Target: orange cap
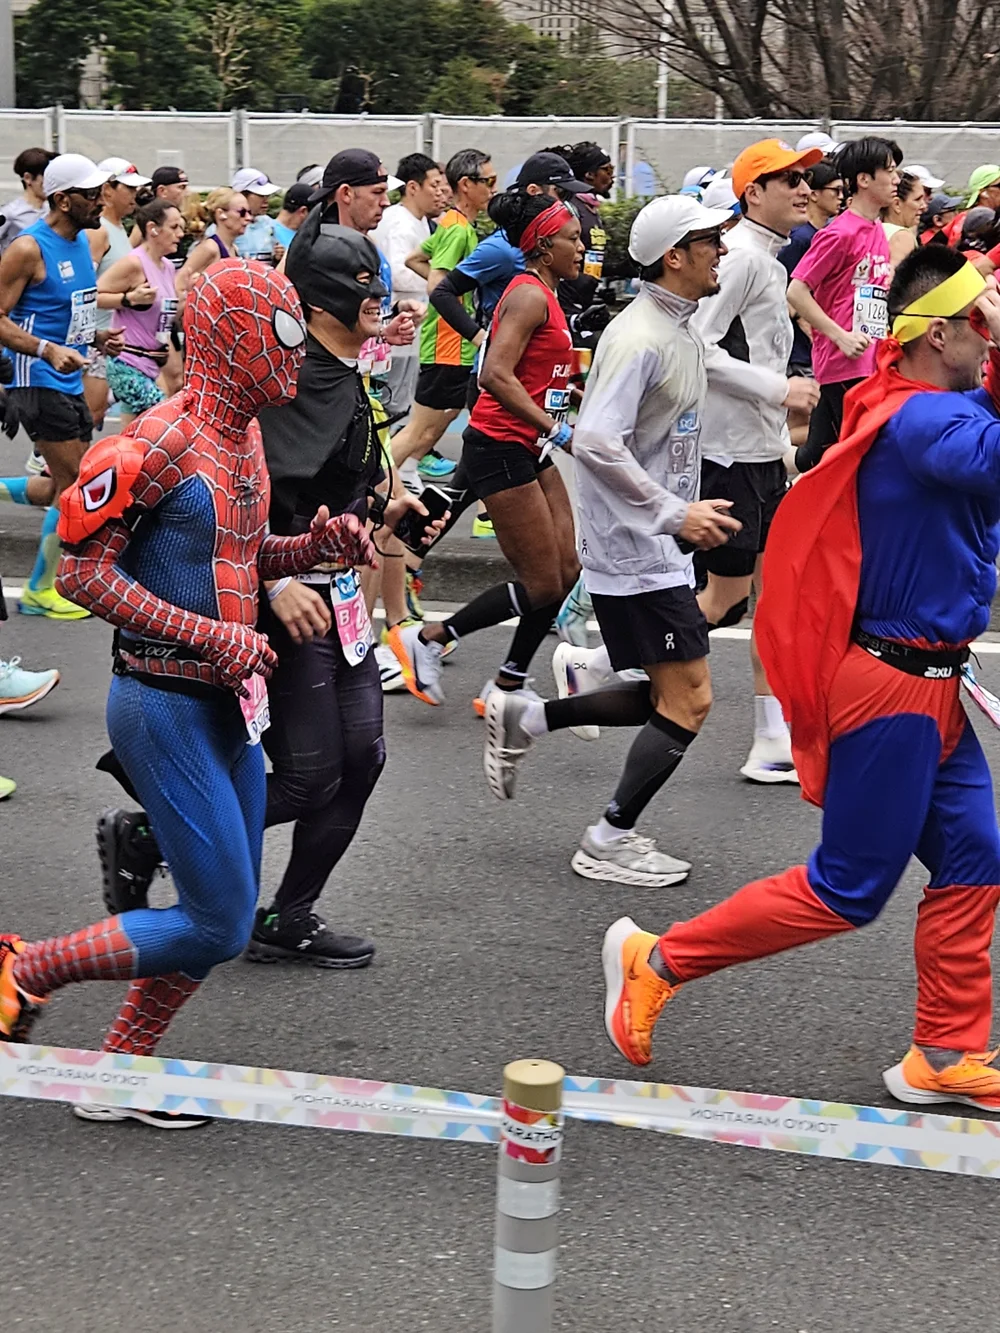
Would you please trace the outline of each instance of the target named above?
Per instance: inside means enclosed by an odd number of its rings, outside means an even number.
[[[784,140],[768,139],[750,145],[739,154],[733,163],[732,174],[733,189],[737,199],[743,195],[748,184],[767,174],[780,172],[795,166],[805,169],[818,163],[825,155],[819,147],[799,152]]]

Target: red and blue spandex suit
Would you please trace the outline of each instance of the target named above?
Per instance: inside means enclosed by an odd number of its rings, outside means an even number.
[[[117,627],[121,636],[107,711],[108,730],[116,753],[151,817],[177,887],[176,906],[128,912],[66,936],[26,946],[13,968],[20,989],[41,1000],[69,981],[131,978],[133,983],[104,1048],[149,1053],[172,1016],[214,965],[240,952],[249,938],[257,894],[265,808],[265,774],[261,746],[250,744],[238,698],[250,673],[269,674],[277,658],[257,631],[258,579],[295,575],[326,559],[350,565],[369,561],[371,548],[356,518],[343,515],[296,537],[274,537],[266,531],[270,488],[256,415],[262,407],[292,399],[306,336],[299,301],[290,281],[258,264],[227,260],[212,266],[191,290],[186,313],[186,387],[181,394],[140,416],[125,435],[100,441],[85,455],[77,484],[63,495],[60,534],[66,547],[58,579],[62,592]]]
[[[850,641],[854,627],[883,638],[935,650],[964,646],[986,628],[996,583],[995,561],[1000,545],[1000,418],[990,392],[949,393],[904,380],[895,369],[901,349],[890,341],[882,348],[878,375],[855,391],[841,443],[785,497],[769,548],[758,632],[767,673],[791,720],[793,745],[805,797],[824,807],[822,840],[806,864],[747,886],[702,916],[670,928],[659,943],[668,967],[682,980],[868,924],[880,914],[913,854],[930,875],[919,907],[915,939],[918,991],[915,1043],[978,1053],[988,1046],[993,1001],[989,952],[1000,889],[1000,847],[990,771],[959,699],[960,679],[929,679],[904,673]]]

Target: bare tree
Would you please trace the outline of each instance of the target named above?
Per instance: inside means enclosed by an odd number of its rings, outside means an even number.
[[[995,0],[609,0],[586,6],[586,20],[609,42],[632,54],[667,59],[672,70],[718,97],[729,116],[857,119],[958,120],[1000,120],[1000,4]],[[537,0],[549,13],[581,14],[579,0]]]

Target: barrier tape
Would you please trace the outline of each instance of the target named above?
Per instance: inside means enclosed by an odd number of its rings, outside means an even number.
[[[0,1096],[167,1111],[195,1111],[217,1118],[488,1144],[500,1142],[503,1105],[501,1098],[432,1088],[281,1070],[0,1042]],[[1000,1122],[752,1093],[568,1076],[564,1086],[564,1114],[567,1119],[642,1129],[706,1141],[828,1158],[1000,1179]]]

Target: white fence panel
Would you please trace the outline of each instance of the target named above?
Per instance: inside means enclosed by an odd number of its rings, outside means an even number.
[[[543,148],[589,140],[599,142],[617,164],[619,157],[619,121],[612,119],[556,117],[535,118],[509,117],[474,118],[433,116],[432,156],[443,164],[453,153],[463,148],[477,148],[489,153],[498,173],[498,188],[502,189],[513,182],[520,167],[527,157]]]
[[[730,165],[741,150],[756,141],[768,138],[784,139],[794,144],[804,134],[816,128],[815,122],[766,120],[637,120],[626,121],[625,189],[627,195],[649,196],[680,190],[685,172],[694,167],[703,165],[721,168]]]
[[[396,117],[296,114],[272,115],[260,113],[244,113],[242,157],[244,164],[266,172],[277,185],[290,186],[300,168],[313,163],[324,164],[341,149],[359,147],[378,153],[387,169],[392,172],[400,158],[416,151],[425,151],[425,122],[423,116]]]
[[[985,163],[1000,163],[1000,123],[908,123],[898,122],[874,123],[838,122],[831,127],[831,134],[838,140],[859,138],[869,134],[890,138],[899,142],[905,153],[903,168],[908,163],[926,165],[932,173],[942,178],[959,193],[963,192],[970,174],[976,167]]]
[[[14,160],[21,151],[30,147],[40,147],[50,149],[54,148],[55,116],[54,108],[20,110],[6,109],[0,112],[0,193],[5,200],[20,192],[21,184],[14,175],[12,165]]]
[[[237,167],[235,115],[224,113],[129,112],[64,109],[59,111],[59,151],[80,152],[97,162],[108,156],[123,156],[134,162],[142,174],[150,175],[157,166],[175,165],[185,170],[193,187],[201,191],[229,184]]]

